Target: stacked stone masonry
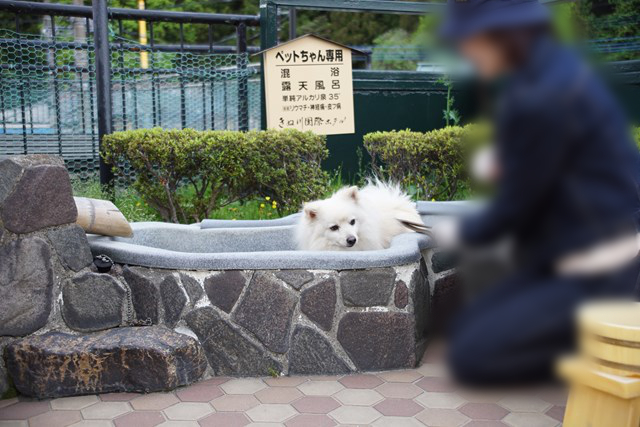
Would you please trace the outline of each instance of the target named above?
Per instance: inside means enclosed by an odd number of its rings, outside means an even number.
[[[0,160],[0,352],[0,395],[9,388],[9,375],[20,393],[40,397],[121,391],[154,391],[171,389],[212,375],[257,376],[284,374],[338,374],[414,367],[423,354],[430,330],[433,300],[456,284],[452,268],[434,273],[429,250],[420,262],[392,267],[361,270],[248,270],[198,271],[153,269],[118,264],[108,273],[96,272],[85,234],[75,223],[76,213],[69,177],[60,159],[49,156],[24,156]]]

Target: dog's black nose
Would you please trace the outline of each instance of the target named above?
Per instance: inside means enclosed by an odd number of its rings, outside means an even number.
[[[349,247],[350,247],[354,246],[357,240],[355,237],[351,236],[346,239],[347,245]]]

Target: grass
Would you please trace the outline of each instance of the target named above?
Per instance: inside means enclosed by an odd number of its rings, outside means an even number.
[[[281,217],[277,207],[273,205],[270,198],[240,201],[216,210],[210,215],[211,219],[243,220],[248,219],[273,219]],[[131,188],[119,187],[116,191],[114,203],[130,222],[153,221],[162,221],[160,215],[151,207]],[[101,186],[97,178],[93,178],[88,180],[72,179],[74,196],[101,199],[110,199],[107,193]],[[327,192],[327,196],[344,185],[338,172],[332,175]]]

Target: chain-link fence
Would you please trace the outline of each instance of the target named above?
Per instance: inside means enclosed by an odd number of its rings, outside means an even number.
[[[8,30],[0,30],[0,155],[51,153],[62,155],[72,173],[84,177],[94,174],[98,166],[98,145],[95,58],[90,22],[87,18],[82,35],[78,31],[58,29],[58,34],[24,34]],[[249,64],[248,54],[173,51],[150,48],[120,37],[110,39],[111,71],[112,122],[114,131],[152,127],[208,129],[254,129],[260,127],[260,86],[257,70]]]

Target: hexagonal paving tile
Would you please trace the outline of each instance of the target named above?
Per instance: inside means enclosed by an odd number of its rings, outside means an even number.
[[[510,413],[502,420],[507,424],[513,427],[520,427],[524,426],[529,427],[552,427],[557,425],[559,423],[557,421],[543,414],[533,413]]]
[[[456,410],[446,409],[426,409],[414,416],[426,426],[433,427],[456,427],[464,425],[470,419]]]
[[[165,416],[170,420],[197,420],[215,411],[208,403],[190,402],[180,402],[164,410]]]
[[[426,377],[443,377],[448,376],[448,372],[445,366],[441,364],[431,363],[426,363],[417,368],[417,372]]]
[[[381,379],[387,382],[413,382],[421,378],[423,376],[415,370],[396,370],[394,371],[390,371],[382,372],[377,374]]]
[[[563,387],[554,386],[546,387],[537,394],[541,399],[554,405],[562,406],[566,406],[567,401],[568,393],[567,389]]]
[[[260,403],[253,395],[226,395],[213,400],[211,404],[217,412],[218,411],[244,412],[256,406]]]
[[[358,389],[345,389],[334,395],[334,398],[341,402],[343,405],[366,406],[372,406],[383,399],[383,396],[374,390]]]
[[[284,404],[261,404],[247,411],[246,414],[252,421],[259,422],[283,422],[297,414],[297,412],[290,405]]]
[[[45,401],[20,401],[4,408],[0,412],[0,420],[24,420],[44,413],[50,410],[49,402]]]
[[[268,386],[273,387],[295,387],[307,381],[307,378],[301,377],[281,376],[274,378],[265,378],[264,381]]]
[[[561,422],[563,421],[564,415],[566,408],[565,406],[553,406],[553,407],[546,411],[546,415]]]
[[[159,425],[159,427],[201,427],[201,425],[196,421],[179,421],[169,420]]]
[[[79,396],[69,397],[54,399],[50,401],[51,408],[55,410],[80,410],[93,404],[99,401],[98,397],[94,395],[88,395],[84,396]]]
[[[61,427],[70,425],[79,421],[83,418],[78,410],[66,410],[62,411],[52,411],[33,417],[29,419],[29,427],[55,427],[59,426]]]
[[[444,377],[425,377],[420,380],[416,382],[416,385],[426,391],[431,392],[452,392],[456,389],[455,385],[448,379]]]
[[[338,402],[331,397],[323,396],[306,396],[292,403],[292,405],[299,413],[318,414],[326,414],[341,406]]]
[[[24,420],[12,420],[10,421],[0,420],[0,427],[29,427],[28,421]]]
[[[194,385],[177,390],[176,395],[181,401],[186,402],[207,402],[212,400],[223,395],[224,394],[221,389],[217,386],[207,385]]]
[[[237,378],[228,381],[219,386],[228,394],[253,394],[265,388],[266,388],[266,384],[260,379],[254,378]]]
[[[18,399],[16,398],[11,398],[9,399],[0,399],[0,409],[14,404],[18,402]]]
[[[422,411],[424,408],[412,400],[410,399],[405,399],[389,398],[375,405],[374,408],[382,414],[386,416],[411,417]]]
[[[197,385],[218,386],[230,380],[232,378],[228,377],[215,377],[205,380],[201,381],[196,384]]]
[[[352,424],[359,425],[372,423],[382,415],[379,412],[373,408],[360,406],[341,406],[328,414],[340,424]]]
[[[507,415],[508,411],[496,404],[492,403],[467,403],[457,410],[472,419],[487,420],[500,420]]]
[[[372,389],[383,383],[381,379],[374,375],[368,374],[360,374],[358,375],[349,375],[342,377],[339,381],[344,387],[354,389]]]
[[[105,420],[112,419],[131,411],[131,406],[126,402],[99,402],[80,410],[84,419],[101,419]]]
[[[315,414],[301,414],[294,417],[285,423],[285,427],[331,427],[336,425],[335,421],[329,417],[325,415]]]
[[[107,402],[111,401],[114,402],[125,402],[130,401],[137,397],[142,395],[139,393],[131,393],[123,392],[121,393],[110,393],[99,395],[100,400]]]
[[[293,387],[277,387],[275,388],[267,388],[260,391],[255,394],[256,398],[263,403],[279,403],[283,404],[292,402],[302,396],[302,394],[297,388]]]
[[[513,395],[505,397],[498,402],[501,406],[513,412],[543,412],[551,407],[551,404],[535,396],[519,394],[520,395]]]
[[[426,392],[415,398],[415,401],[427,408],[450,409],[456,409],[466,402],[466,401],[456,393],[448,393]]]
[[[509,427],[508,425],[501,421],[491,420],[473,420],[463,426],[466,427]]]
[[[372,425],[378,427],[424,427],[424,425],[420,422],[414,418],[400,417],[395,417],[383,416],[375,421]]]
[[[130,427],[134,426],[139,427],[154,427],[164,422],[165,419],[161,412],[153,411],[139,411],[137,412],[132,412],[117,418],[113,421],[116,427]]]
[[[198,421],[201,427],[218,427],[222,426],[227,427],[242,427],[247,425],[251,422],[244,414],[240,413],[224,412],[219,413],[215,413],[204,418]]]
[[[162,410],[180,402],[178,398],[172,393],[151,393],[153,394],[143,395],[134,399],[130,402],[132,407],[136,410]]]
[[[332,395],[345,388],[337,381],[322,381],[312,380],[307,382],[306,382],[299,385],[298,388],[302,393],[306,395],[319,396],[328,396]]]
[[[71,426],[72,427],[113,427],[113,425],[112,421],[108,420],[83,420],[76,423]]]
[[[379,393],[386,397],[393,398],[413,398],[421,394],[423,391],[415,385],[410,383],[386,383],[376,388]]]

